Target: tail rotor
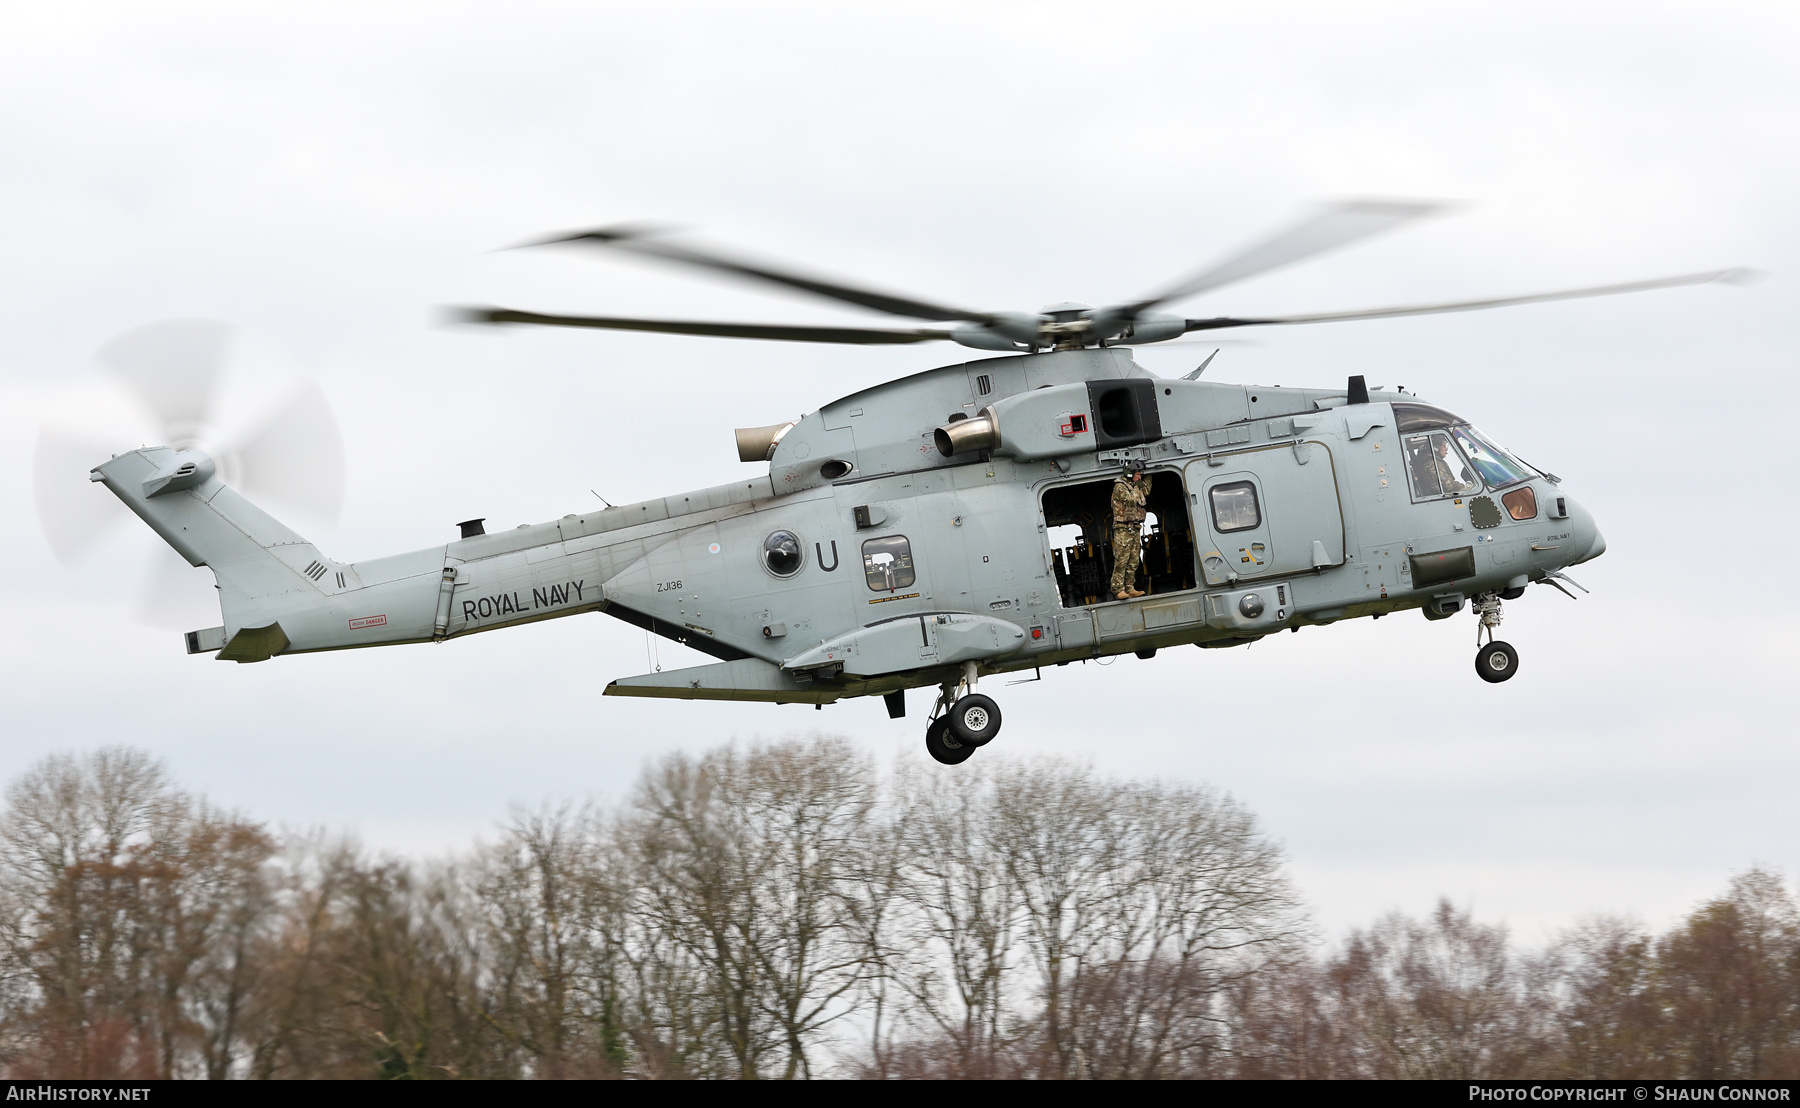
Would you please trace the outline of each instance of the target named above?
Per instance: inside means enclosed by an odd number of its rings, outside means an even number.
[[[221,427],[219,415],[231,337],[230,326],[217,321],[185,319],[155,322],[115,337],[100,348],[95,358],[119,393],[150,418],[157,444],[204,451],[213,458],[219,478],[242,492],[295,512],[315,524],[334,524],[341,513],[345,489],[345,455],[341,429],[321,388],[309,379],[297,384],[259,420]],[[37,510],[44,536],[59,561],[72,568],[93,556],[132,515],[112,494],[88,481],[88,471],[122,449],[146,444],[142,425],[133,431],[97,404],[86,403],[57,422],[41,425],[35,450],[33,482]],[[135,613],[141,623],[176,628],[193,619],[199,597],[193,573],[178,556],[160,544]]]

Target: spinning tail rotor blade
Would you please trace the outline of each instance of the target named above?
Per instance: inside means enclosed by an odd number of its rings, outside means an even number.
[[[1621,294],[1708,283],[1747,284],[1760,279],[1760,272],[1752,269],[1732,268],[1649,280],[1509,297],[1338,312],[1262,317],[1221,317],[1187,320],[1184,332],[1251,326],[1336,322],[1448,313]]]
[[[983,323],[994,321],[990,314],[926,301],[848,284],[838,280],[806,274],[768,263],[754,262],[653,237],[651,231],[639,225],[626,225],[560,235],[530,244],[586,243],[732,275],[746,280],[773,284],[899,316],[928,320],[956,320]]]
[[[227,324],[205,320],[168,320],[143,326],[111,340],[98,351],[98,359],[157,415],[167,444],[184,445],[193,440],[211,413],[230,332]]]
[[[1145,299],[1125,305],[1120,309],[1128,319],[1159,305],[1249,278],[1349,244],[1446,209],[1449,205],[1442,202],[1403,200],[1358,200],[1338,203],[1227,260],[1195,274]]]
[[[252,499],[267,498],[310,515],[317,522],[336,523],[342,510],[345,488],[345,455],[341,431],[320,386],[309,381],[297,388],[266,422],[242,439],[233,450],[241,471],[238,481],[244,494]]]
[[[160,445],[203,448],[220,464],[220,474],[253,498],[266,497],[321,522],[335,522],[344,502],[345,462],[341,432],[321,389],[310,381],[300,385],[260,427],[220,449],[208,429],[222,370],[228,327],[212,321],[178,320],[146,325],[111,341],[99,351],[99,359],[124,386],[154,412],[162,424]],[[138,435],[99,440],[41,428],[35,453],[34,482],[38,511],[48,541],[60,560],[69,565],[98,543],[109,525],[131,514],[116,498],[86,479],[91,468]],[[158,544],[133,613],[139,621],[162,628],[190,628],[218,618],[211,575],[199,572],[171,549]]]
[[[44,428],[40,430],[34,456],[34,492],[39,519],[46,539],[59,560],[71,566],[101,541],[108,529],[130,517],[130,512],[117,499],[87,479],[92,467],[108,458],[117,445]]]
[[[214,576],[209,570],[192,566],[180,554],[158,542],[150,551],[148,564],[144,568],[131,617],[140,624],[165,631],[184,631],[218,622],[219,613]]]
[[[951,338],[950,332],[939,329],[894,329],[639,319],[628,318],[550,315],[497,308],[468,308],[456,310],[455,317],[467,322],[490,324],[523,324],[652,332],[703,336],[825,343],[862,344],[906,344]]]

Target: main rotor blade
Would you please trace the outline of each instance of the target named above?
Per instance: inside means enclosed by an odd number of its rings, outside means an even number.
[[[933,329],[887,329],[639,319],[625,318],[550,315],[496,308],[459,309],[460,318],[468,322],[494,324],[524,324],[637,331],[706,336],[806,342],[856,344],[906,344],[951,338],[950,332]]]
[[[618,249],[645,256],[716,271],[807,292],[832,300],[850,303],[895,315],[928,320],[959,320],[990,324],[992,315],[850,285],[841,282],[649,237],[652,231],[640,225],[623,225],[557,236],[531,244],[583,243]]]
[[[1760,278],[1760,271],[1744,268],[1733,268],[1658,279],[1519,296],[1412,306],[1369,309],[1353,311],[1265,317],[1222,317],[1187,320],[1184,333],[1233,327],[1331,322],[1436,314],[1603,296],[1709,283],[1748,284]]]
[[[243,438],[234,448],[241,467],[240,490],[253,499],[268,498],[307,514],[312,522],[335,524],[341,512],[345,488],[345,454],[342,436],[332,410],[318,384],[308,381],[291,394],[260,427]]]
[[[112,339],[98,351],[97,357],[154,411],[162,426],[164,443],[181,446],[193,440],[209,417],[230,331],[226,324],[208,320],[167,320],[143,326]]]
[[[1391,229],[1409,221],[1444,210],[1448,205],[1439,201],[1361,200],[1332,204],[1315,215],[1225,261],[1193,275],[1144,300],[1122,306],[1127,319],[1153,307],[1248,278],[1311,257]]]

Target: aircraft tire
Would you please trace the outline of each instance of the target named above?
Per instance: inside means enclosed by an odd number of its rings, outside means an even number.
[[[1500,641],[1494,641],[1478,650],[1475,662],[1477,672],[1482,679],[1490,683],[1500,683],[1509,679],[1517,672],[1519,661],[1517,652],[1510,644]]]
[[[949,716],[942,716],[929,722],[926,733],[926,748],[931,757],[939,763],[947,765],[957,765],[971,757],[977,748],[973,745],[961,743],[950,736]]]
[[[958,742],[975,747],[985,745],[999,733],[1002,721],[1000,709],[993,699],[982,694],[971,693],[955,701],[947,715],[950,722],[950,733]]]

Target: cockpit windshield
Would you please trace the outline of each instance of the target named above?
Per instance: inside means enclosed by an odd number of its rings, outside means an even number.
[[[1444,429],[1452,425],[1466,422],[1461,417],[1437,407],[1417,402],[1393,402],[1392,407],[1398,431],[1403,434]]]
[[[1516,459],[1472,427],[1465,425],[1452,428],[1450,432],[1488,486],[1496,490],[1528,479],[1536,474],[1535,470]]]

